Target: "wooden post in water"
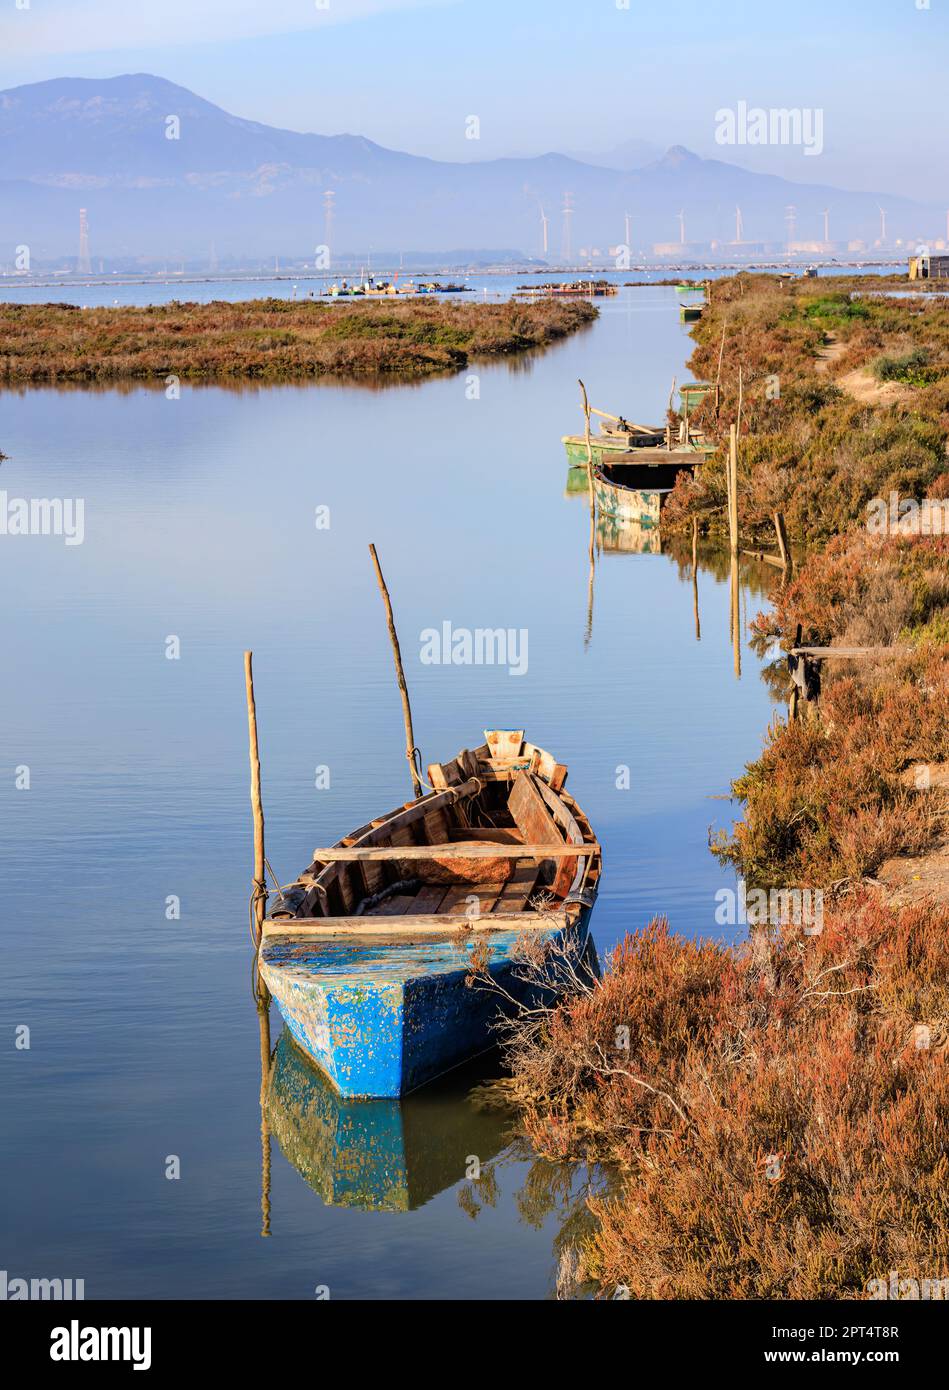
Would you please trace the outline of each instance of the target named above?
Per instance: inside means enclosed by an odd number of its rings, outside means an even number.
[[[264,816],[262,807],[260,767],[251,651],[244,651],[244,662],[249,734],[249,752],[251,772],[251,800],[254,824],[254,900],[255,940],[259,947],[262,934],[262,926],[266,911],[267,892],[265,874]]]
[[[393,650],[397,679],[402,703],[406,742],[406,756],[410,766],[415,795],[418,799],[424,794],[416,763],[416,748],[409,696],[404,674],[399,643],[389,593],[385,583],[374,544],[370,543],[369,548],[385,607],[389,635]]]
[[[582,379],[577,379],[580,387],[585,424],[585,442],[587,454],[587,460],[588,476],[592,476],[592,466],[593,462],[591,436],[591,409],[589,405],[586,388]]]
[[[588,498],[590,511],[588,601],[587,623],[583,647],[588,648],[592,635],[595,557],[595,495],[593,475],[593,461],[591,435],[591,410],[584,382],[578,378],[581,393],[585,422],[585,440],[587,455]]]
[[[697,571],[697,543],[698,539],[697,516],[693,515],[692,520],[692,574],[693,596],[695,628],[697,641],[701,640],[700,618],[698,596]]]
[[[729,534],[730,540],[730,547],[732,554],[737,554],[739,546],[738,513],[737,482],[737,429],[734,423],[730,426],[730,433],[728,467]]]

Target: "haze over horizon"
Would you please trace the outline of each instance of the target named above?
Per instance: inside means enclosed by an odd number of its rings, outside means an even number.
[[[800,0],[792,12],[738,0],[724,0],[713,8],[688,0],[652,7],[560,0],[521,0],[515,9],[496,0],[325,0],[326,9],[297,0],[164,0],[160,7],[136,11],[116,0],[35,0],[24,10],[8,4],[0,17],[0,89],[61,77],[105,77],[148,71],[192,90],[234,115],[289,131],[362,136],[391,149],[452,162],[529,157],[555,151],[594,161],[631,142],[647,152],[681,144],[697,154],[786,179],[861,191],[875,189],[928,203],[947,203],[949,184],[938,143],[943,123],[933,116],[933,103],[946,105],[943,75],[949,30],[946,7],[917,8],[918,0],[869,0],[827,8],[816,0]],[[752,106],[821,110],[825,137],[819,158],[793,145],[722,147],[716,143],[716,112],[745,100]],[[470,138],[471,117],[478,117],[478,138]]]
[[[554,153],[526,159],[436,161],[378,145],[360,136],[294,133],[234,116],[195,92],[144,72],[111,78],[57,78],[0,91],[0,265],[22,271],[24,255],[37,264],[75,255],[77,219],[86,219],[82,255],[124,259],[181,260],[312,255],[332,244],[334,254],[472,251],[502,253],[501,258],[586,259],[601,265],[612,244],[629,254],[692,255],[731,245],[733,254],[889,251],[943,236],[944,207],[905,199],[883,191],[855,193],[816,182],[796,183],[674,146],[648,165],[619,170]],[[823,148],[816,128],[802,127],[807,148],[817,157]],[[636,164],[646,150],[628,142],[619,152]]]

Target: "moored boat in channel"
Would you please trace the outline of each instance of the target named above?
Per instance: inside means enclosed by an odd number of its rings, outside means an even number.
[[[346,1096],[399,1097],[495,1045],[494,1024],[505,1003],[502,992],[470,983],[475,947],[490,977],[512,1001],[536,998],[537,984],[527,984],[517,962],[525,938],[575,953],[594,974],[598,968],[589,926],[601,868],[600,850],[586,817],[564,787],[568,769],[550,754],[524,740],[523,731],[489,731],[484,745],[427,769],[433,791],[354,831],[329,849],[315,851],[312,865],[276,897],[263,928],[258,970],[296,1042]]]

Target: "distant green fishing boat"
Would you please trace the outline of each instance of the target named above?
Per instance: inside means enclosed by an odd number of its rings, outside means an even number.
[[[713,388],[713,383],[705,381],[694,381],[685,383],[680,388],[680,397],[683,409],[688,412],[692,411],[703,401],[705,397]]]
[[[615,421],[601,420],[599,434],[591,434],[590,445],[594,463],[610,458],[613,454],[635,449],[661,446],[665,440],[665,430],[658,426],[637,425],[617,417]],[[586,435],[564,435],[561,440],[565,447],[569,464],[586,465],[588,457]]]

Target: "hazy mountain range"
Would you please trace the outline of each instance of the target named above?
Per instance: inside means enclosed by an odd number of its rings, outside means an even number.
[[[564,194],[572,195],[569,235],[571,253],[594,246],[602,251],[624,240],[624,215],[631,215],[633,251],[679,239],[681,210],[687,243],[735,237],[735,206],[741,207],[745,240],[779,242],[787,238],[786,208],[795,205],[797,240],[823,238],[823,209],[829,209],[831,239],[877,240],[885,207],[888,239],[941,236],[944,210],[879,193],[856,193],[753,173],[723,161],[703,159],[678,146],[640,168],[625,167],[656,146],[634,136],[611,155],[543,156],[449,163],[392,151],[360,136],[293,133],[236,117],[182,87],[155,76],[139,74],[105,79],[62,78],[0,91],[0,264],[12,264],[16,246],[28,244],[33,261],[77,254],[79,207],[87,208],[92,256],[208,257],[212,242],[218,256],[310,256],[325,237],[324,192],[334,190],[333,251],[359,253],[368,248],[443,251],[453,247],[514,247],[534,256],[542,255],[542,209],[548,220],[548,259],[555,260],[564,249]],[[803,174],[820,160],[801,158]]]

